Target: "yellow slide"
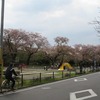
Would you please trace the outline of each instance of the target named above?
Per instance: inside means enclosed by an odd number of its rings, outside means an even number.
[[[64,67],[66,67],[71,70],[73,70],[73,67],[68,63],[63,63],[59,68],[58,70],[64,70]]]

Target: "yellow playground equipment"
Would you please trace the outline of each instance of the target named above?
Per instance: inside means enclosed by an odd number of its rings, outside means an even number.
[[[63,63],[59,68],[58,70],[64,70],[66,66],[69,70],[71,70],[75,69],[68,63]]]

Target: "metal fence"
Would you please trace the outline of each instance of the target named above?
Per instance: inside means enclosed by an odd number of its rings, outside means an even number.
[[[49,70],[43,71],[43,68],[41,72],[39,71],[35,71],[31,72],[33,71],[29,72],[30,71],[23,72],[19,74],[19,77],[16,81],[16,89],[18,89],[28,87],[37,85],[47,83],[56,81],[69,78],[77,76],[81,75],[80,74],[80,68],[78,67],[73,71],[69,70],[65,70],[61,71],[57,70],[53,69],[55,70]],[[82,75],[85,74],[93,72],[100,71],[100,67],[97,67],[99,68],[94,70],[93,68],[89,67],[86,68],[83,68]]]

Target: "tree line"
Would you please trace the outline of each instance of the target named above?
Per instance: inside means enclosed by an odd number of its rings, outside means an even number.
[[[55,43],[52,47],[46,37],[42,36],[40,33],[28,32],[24,31],[26,30],[18,29],[6,29],[4,30],[3,41],[3,56],[4,66],[8,65],[9,63],[9,62],[13,61],[19,64],[23,63],[27,65],[40,65],[38,66],[46,65],[54,67],[58,67],[64,62],[69,62],[71,65],[76,66],[99,66],[100,64],[100,45],[95,46],[93,45],[89,45],[75,44],[73,47],[68,45],[69,39],[66,37],[61,37],[59,36],[54,39]]]

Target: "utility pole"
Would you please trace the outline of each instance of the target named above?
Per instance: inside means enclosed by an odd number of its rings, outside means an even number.
[[[5,0],[2,0],[1,3],[1,26],[0,39],[0,87],[1,85],[3,72],[3,52],[2,54],[3,50],[3,37],[4,23],[4,4]]]

